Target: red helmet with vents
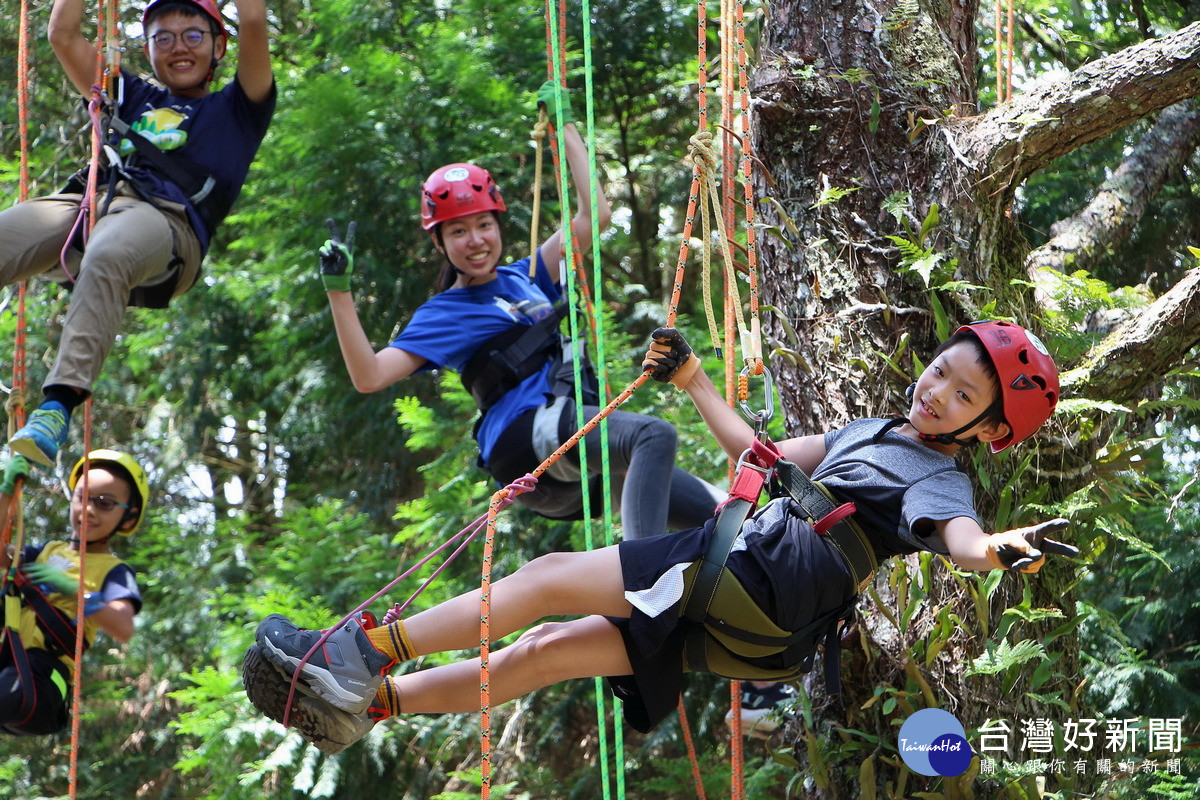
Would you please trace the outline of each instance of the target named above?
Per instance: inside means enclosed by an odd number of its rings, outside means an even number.
[[[505,203],[490,173],[485,169],[474,164],[456,163],[444,166],[434,171],[424,183],[422,188],[421,215],[422,228],[427,231],[446,221],[487,211],[502,212],[507,210]]]
[[[970,332],[980,340],[995,366],[1000,385],[1003,415],[1011,430],[1009,435],[990,443],[992,452],[996,453],[1031,436],[1051,416],[1058,402],[1060,388],[1058,371],[1045,345],[1034,335],[1019,325],[1003,321],[982,321],[963,326],[957,332]]]

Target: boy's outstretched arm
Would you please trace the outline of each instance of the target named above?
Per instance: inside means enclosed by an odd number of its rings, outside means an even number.
[[[98,54],[94,45],[82,32],[84,8],[83,0],[54,0],[48,27],[48,40],[69,80],[84,97],[91,97],[91,86],[95,83]]]
[[[1036,573],[1044,563],[1046,554],[1077,555],[1079,549],[1047,537],[1065,529],[1070,524],[1066,519],[1058,518],[1026,527],[988,534],[970,517],[958,517],[950,520],[935,522],[935,526],[946,543],[956,564],[963,568],[981,571],[996,569],[1011,569],[1027,573]]]
[[[248,98],[254,102],[261,102],[268,97],[273,83],[273,79],[269,47],[268,27],[265,0],[235,0],[238,16],[237,79]]]
[[[643,362],[643,367],[656,380],[670,383],[687,392],[718,443],[729,457],[736,460],[751,446],[754,438],[754,430],[738,411],[731,407],[702,369],[699,358],[677,330],[661,327],[652,334],[653,343]],[[785,440],[777,445],[783,456],[797,465],[807,474],[811,474],[826,454],[823,434]]]

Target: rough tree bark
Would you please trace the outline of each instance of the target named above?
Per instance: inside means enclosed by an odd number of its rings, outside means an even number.
[[[756,178],[766,225],[795,232],[791,241],[769,236],[762,242],[763,298],[776,314],[765,323],[788,430],[793,436],[825,430],[858,416],[895,414],[916,366],[911,355],[927,356],[935,341],[934,296],[919,276],[903,268],[897,237],[936,254],[955,279],[987,288],[936,294],[951,322],[967,321],[986,308],[1027,323],[1036,322],[1038,298],[1027,285],[1031,249],[1009,211],[1021,182],[1063,154],[1200,93],[1200,24],[1082,66],[1062,80],[1037,87],[983,114],[977,111],[977,3],[931,0],[895,4],[881,0],[777,0],[771,4],[753,82],[753,145],[768,174]],[[881,601],[860,606],[861,634],[844,657],[845,700],[825,706],[824,721],[876,734],[892,743],[906,704],[935,704],[959,714],[969,729],[988,717],[1015,720],[1034,713],[1024,689],[1003,693],[998,681],[965,678],[963,666],[982,652],[1002,610],[1023,582],[1006,576],[989,612],[978,614],[971,592],[939,566],[920,582],[928,597],[908,623],[894,624],[920,563],[915,557],[895,561],[875,583]],[[1200,316],[1194,313],[1200,285],[1195,272],[1158,302],[1149,322],[1130,321],[1066,378],[1066,391],[1115,400],[1136,397],[1200,343]],[[807,764],[810,797],[856,797],[861,780],[895,793],[900,780],[912,791],[934,783],[901,774],[897,758],[888,763],[885,748],[829,763],[838,735],[820,725],[796,725],[796,752]],[[1091,453],[1074,446],[1072,433],[1059,424],[1024,448],[1038,448],[1029,475],[1054,481],[1048,496],[1060,498],[1089,481]],[[1031,584],[1037,603],[1070,610],[1070,569],[1052,566]],[[979,489],[980,508],[990,514],[1020,458],[977,459],[992,490]],[[962,621],[940,654],[928,660],[910,658],[914,646],[947,619],[947,607]],[[1068,638],[1057,640],[1060,673],[1077,671],[1078,647]],[[879,686],[904,701],[888,717],[872,699]],[[936,205],[940,216],[924,240],[915,235]],[[946,797],[967,796],[969,783],[944,782]],[[1192,132],[1170,140],[1187,153],[1196,146]],[[1043,688],[1075,702],[1073,689],[1065,686]]]

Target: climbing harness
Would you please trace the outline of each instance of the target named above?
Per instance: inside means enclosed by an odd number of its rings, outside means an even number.
[[[754,511],[764,487],[774,484],[773,496],[788,496],[817,532],[833,544],[845,562],[857,591],[863,591],[879,564],[867,537],[852,517],[855,509],[852,503],[838,505],[820,483],[811,481],[796,465],[783,458],[764,432],[770,416],[770,404],[763,412],[754,414],[756,437],[739,460],[729,497],[720,509],[710,544],[703,559],[685,570],[685,583],[691,584],[685,596],[682,615],[695,624],[685,643],[685,662],[689,670],[709,672],[729,678],[789,681],[811,670],[816,648],[823,640],[826,647],[826,682],[832,691],[837,691],[837,646],[840,624],[853,616],[854,600],[816,619],[798,631],[786,631],[777,626],[757,604],[725,565],[744,523]]]
[[[486,342],[467,363],[460,375],[463,386],[472,396],[481,412],[486,412],[507,393],[541,370],[549,359],[552,363],[549,379],[552,394],[556,397],[571,396],[576,384],[573,365],[575,344],[560,332],[560,322],[569,312],[567,302],[559,301],[551,312],[531,325],[515,325]],[[594,370],[586,356],[586,348],[581,348],[584,357],[582,386],[585,404],[594,405],[599,403],[599,389]]]

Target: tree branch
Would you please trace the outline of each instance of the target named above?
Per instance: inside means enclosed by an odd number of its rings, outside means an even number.
[[[1136,45],[1089,63],[1072,72],[1066,79],[1034,88],[980,116],[949,123],[950,134],[958,139],[958,148],[974,164],[981,189],[988,194],[1012,193],[1026,178],[1055,159],[1161,109],[1200,94],[1200,21],[1168,35]]]
[[[1089,352],[1080,365],[1063,375],[1063,384],[1072,394],[1121,403],[1133,402],[1148,388],[1158,383],[1183,360],[1185,355],[1200,345],[1200,266],[1188,272],[1175,286],[1135,317],[1128,320]]]
[[[1057,222],[1051,229],[1052,238],[1027,256],[1026,265],[1030,276],[1036,280],[1038,271],[1046,269],[1065,271],[1092,268],[1094,263],[1116,244],[1125,239],[1169,177],[1187,162],[1200,144],[1200,102],[1192,100],[1169,107],[1108,180],[1103,183],[1088,206],[1078,215]]]

